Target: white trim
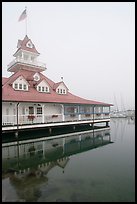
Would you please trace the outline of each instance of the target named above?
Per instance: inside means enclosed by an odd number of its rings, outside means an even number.
[[[58,126],[67,125],[80,124],[93,123],[93,120],[89,120],[85,121],[81,121],[67,122],[52,123],[50,124],[39,124],[27,125],[19,126],[18,129],[25,129],[34,128],[47,127],[51,127]],[[94,119],[94,123],[110,122],[110,119],[100,119],[98,120]],[[7,130],[15,130],[18,128],[15,126],[11,127],[2,127],[2,131]]]

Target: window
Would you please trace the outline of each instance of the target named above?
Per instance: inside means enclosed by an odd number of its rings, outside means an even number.
[[[18,89],[18,84],[16,82],[14,85],[15,90],[16,89]]]
[[[83,113],[87,114],[91,112],[91,107],[89,106],[80,106],[80,108],[79,108],[81,115],[82,113],[85,114]]]
[[[66,94],[66,89],[62,89],[58,88],[57,91],[58,94]]]
[[[22,89],[22,84],[19,84],[19,89],[23,90]]]
[[[49,90],[49,87],[47,87],[41,86],[43,87],[39,86],[38,86],[37,90],[40,92],[47,92],[48,94]]]
[[[9,108],[6,108],[6,115],[9,115]]]
[[[37,114],[42,114],[42,107],[37,107]]]
[[[25,107],[22,107],[22,115],[25,115]]]
[[[76,106],[65,106],[64,112],[66,113],[64,114],[74,114],[78,113],[78,107]]]
[[[38,91],[42,92],[41,91],[41,87],[39,86],[38,86]]]
[[[24,90],[24,91],[28,90],[28,85],[19,83],[15,83],[13,86],[14,89],[17,90]]]
[[[27,88],[26,84],[23,85],[24,90],[28,89]]]
[[[36,73],[33,77],[35,81],[39,81],[40,80],[40,76],[37,74]]]
[[[46,92],[49,92],[49,90],[47,86],[46,88]]]
[[[34,114],[34,107],[29,107],[29,114]]]

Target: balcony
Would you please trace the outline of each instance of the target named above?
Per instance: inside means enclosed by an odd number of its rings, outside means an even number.
[[[46,70],[46,64],[41,62],[37,61],[26,60],[22,58],[17,58],[13,60],[7,67],[8,67],[7,71],[13,71],[11,69],[13,65],[18,64],[16,63],[20,63],[24,65],[28,65],[36,67],[42,70],[42,71]]]

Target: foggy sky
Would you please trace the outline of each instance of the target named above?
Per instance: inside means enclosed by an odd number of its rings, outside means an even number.
[[[19,17],[27,5],[27,34],[34,44],[40,55],[37,60],[47,64],[47,69],[43,74],[55,82],[59,82],[62,78],[71,93],[87,99],[95,100],[108,103],[112,103],[120,109],[131,109],[135,108],[135,2],[2,2],[2,76],[10,76],[11,74],[7,72],[7,65],[14,59],[13,55],[17,49],[17,45],[18,39],[23,40],[26,34],[26,29],[25,20],[18,22]]]

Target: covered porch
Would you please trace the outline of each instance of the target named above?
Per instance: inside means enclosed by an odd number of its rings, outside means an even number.
[[[21,103],[9,102],[3,102],[2,113],[2,126],[18,125],[37,124],[44,124],[64,122],[83,121],[89,121],[89,120],[93,121],[106,119],[110,119],[110,106],[96,105],[71,104],[48,103],[25,103],[19,102]]]

